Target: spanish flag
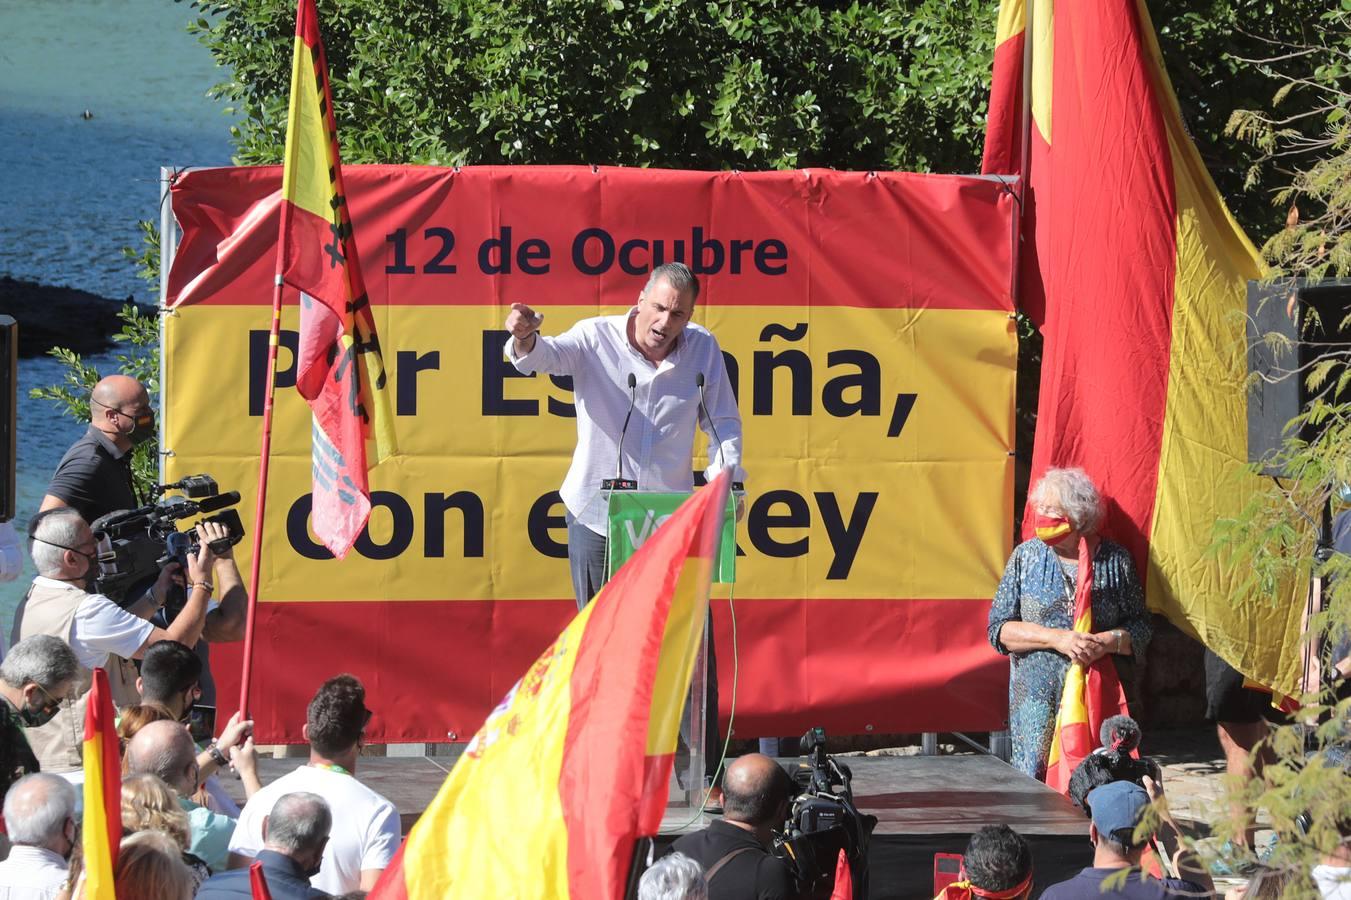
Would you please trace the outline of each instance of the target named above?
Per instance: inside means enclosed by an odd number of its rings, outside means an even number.
[[[666,802],[681,713],[706,619],[711,573],[728,496],[730,473],[725,472],[681,506],[555,640],[488,717],[370,896],[376,900],[422,900],[542,897],[579,900],[622,900],[637,838],[657,833]]]
[[[114,874],[121,837],[121,773],[119,740],[116,732],[115,713],[106,671],[95,667],[86,706],[83,746],[83,802],[82,847],[86,877],[85,898],[89,900],[116,900]]]
[[[1023,0],[1002,0],[985,162],[988,171],[1022,175],[1025,189],[1020,293],[1024,309],[1040,326],[1045,340],[1032,478],[1052,466],[1082,466],[1112,503],[1102,532],[1126,546],[1134,556],[1150,606],[1218,652],[1244,674],[1289,694],[1297,691],[1299,609],[1293,604],[1244,602],[1234,594],[1240,577],[1209,552],[1215,520],[1238,514],[1255,484],[1246,471],[1245,284],[1264,272],[1258,253],[1228,212],[1186,131],[1144,0],[1036,0],[1030,21]],[[1021,128],[1026,108],[1029,128],[1026,148]]]
[[[1048,761],[1046,784],[1063,794],[1068,792],[1070,777],[1081,761],[1098,746],[1102,723],[1113,715],[1129,715],[1125,695],[1112,658],[1108,653],[1086,666],[1076,662],[1069,666],[1063,684]],[[1073,607],[1073,631],[1086,634],[1094,633],[1091,599],[1093,582],[1093,557],[1100,540],[1095,535],[1079,538],[1077,578]]]
[[[313,523],[316,536],[339,558],[343,558],[367,521],[371,509],[367,476],[367,439],[377,464],[396,452],[386,375],[374,319],[361,272],[341,169],[330,85],[314,0],[299,0],[284,165],[277,277],[301,293],[297,386],[312,408]]]

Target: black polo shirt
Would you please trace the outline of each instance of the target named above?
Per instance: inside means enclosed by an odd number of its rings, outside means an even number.
[[[708,884],[708,900],[796,900],[799,896],[791,872],[783,861],[770,855],[750,832],[718,818],[706,829],[683,836],[672,844],[672,850],[690,856],[707,872],[729,853],[744,848],[749,848],[726,863]]]
[[[133,484],[130,451],[121,451],[107,436],[91,425],[86,432],[65,454],[58,465],[46,491],[78,511],[88,524],[109,512],[136,508],[138,504]]]

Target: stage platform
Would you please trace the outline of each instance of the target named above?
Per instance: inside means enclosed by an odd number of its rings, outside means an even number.
[[[931,897],[934,852],[962,852],[971,833],[986,824],[1007,823],[1030,841],[1035,856],[1037,890],[1068,877],[1091,863],[1087,818],[1063,797],[993,757],[971,754],[944,756],[839,756],[853,770],[855,798],[860,809],[880,819],[869,851],[873,900]],[[438,757],[362,757],[358,764],[358,778],[394,803],[400,812],[405,834],[434,797],[456,758]],[[694,808],[672,805],[663,821],[663,847],[681,833],[706,826],[713,816],[696,817]],[[266,784],[304,763],[303,758],[273,759],[260,759],[260,776]],[[238,780],[225,781],[232,794],[243,799]],[[795,767],[800,760],[784,759],[785,767]]]

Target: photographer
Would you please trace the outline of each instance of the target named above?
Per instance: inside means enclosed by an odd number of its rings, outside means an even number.
[[[73,508],[59,507],[36,515],[30,528],[30,549],[38,575],[16,611],[12,640],[16,642],[34,634],[48,634],[63,640],[72,648],[83,669],[76,696],[84,698],[91,684],[90,670],[98,666],[107,669],[114,703],[120,707],[140,701],[135,687],[136,671],[127,659],[140,657],[151,644],[167,639],[192,646],[202,635],[211,589],[210,578],[215,560],[208,543],[223,536],[223,529],[209,524],[198,526],[201,543],[197,553],[188,558],[189,595],[183,609],[167,629],[155,626],[148,620],[156,612],[171,570],[167,569],[155,591],[125,610],[103,595],[87,590],[97,573],[96,541],[88,525]],[[63,772],[80,768],[84,713],[83,702],[62,708],[50,724],[27,731],[31,743],[44,771]]]
[[[791,779],[773,759],[755,752],[741,757],[729,765],[723,782],[725,814],[704,830],[683,836],[673,844],[672,850],[690,856],[705,868],[709,900],[789,900],[800,896],[789,867],[780,859],[770,854],[773,826],[785,822],[792,786]]]

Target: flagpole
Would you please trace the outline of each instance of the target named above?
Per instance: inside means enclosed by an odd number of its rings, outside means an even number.
[[[248,718],[257,607],[263,543],[263,532],[270,464],[270,451],[274,405],[276,364],[279,342],[283,287],[283,263],[292,205],[283,198],[280,203],[280,220],[272,315],[269,337],[265,395],[256,506],[253,528],[251,562],[240,687],[239,711],[242,719]]]
[[[1016,312],[1021,307],[1022,236],[1027,197],[1032,126],[1032,79],[1034,11],[1035,0],[1027,0],[1024,9],[1024,39],[1022,69],[1022,94],[1018,178],[1018,206],[1011,226],[1012,266],[1010,289],[1011,299]]]

